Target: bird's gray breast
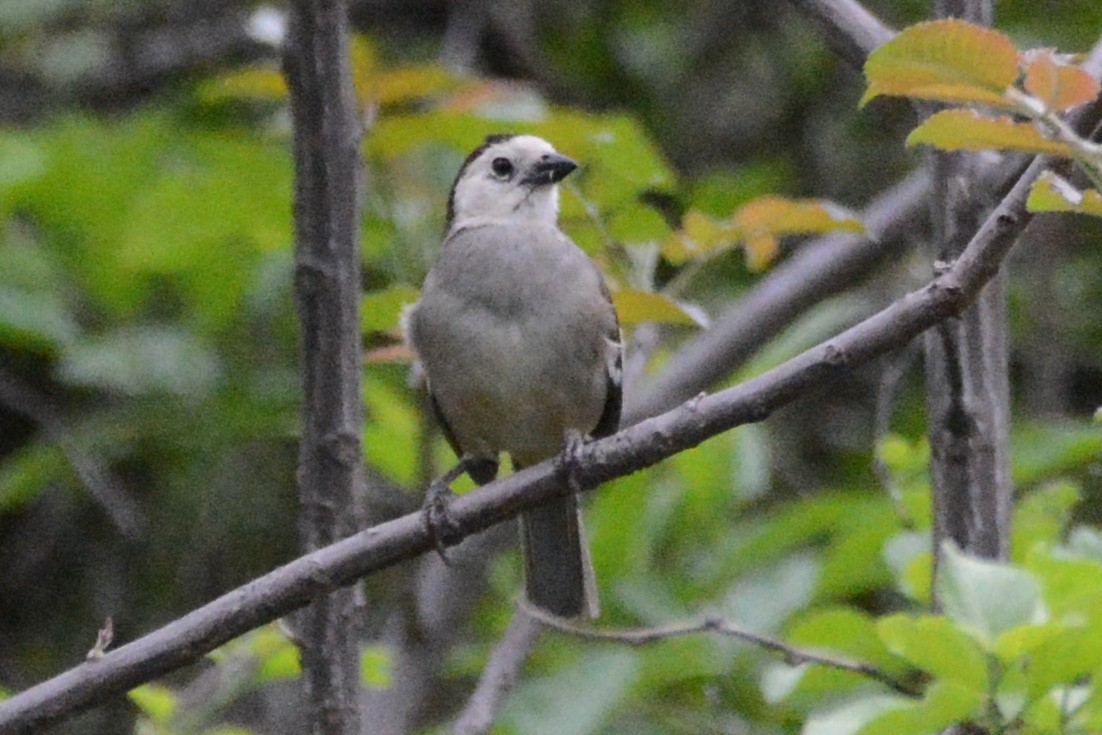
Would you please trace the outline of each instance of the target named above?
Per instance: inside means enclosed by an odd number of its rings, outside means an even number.
[[[490,454],[505,450],[529,462],[555,454],[568,427],[589,433],[599,418],[607,389],[606,336],[615,329],[615,316],[603,290],[600,274],[590,260],[557,227],[492,225],[460,231],[446,241],[439,261],[428,278],[411,320],[411,338],[425,368],[433,392],[461,447],[468,453]]]

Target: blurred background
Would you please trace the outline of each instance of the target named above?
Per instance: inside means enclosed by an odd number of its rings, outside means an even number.
[[[109,615],[119,641],[130,640],[297,555],[295,475],[299,388],[293,285],[289,117],[277,62],[283,7],[222,0],[0,0],[0,688],[15,692],[80,662]],[[425,479],[451,461],[394,351],[398,309],[413,299],[439,243],[448,188],[464,155],[490,131],[535,130],[586,166],[564,195],[564,227],[601,263],[616,289],[664,290],[685,315],[646,329],[633,379],[644,383],[707,323],[770,273],[732,246],[687,264],[665,257],[686,211],[721,218],[763,194],[824,198],[856,210],[923,163],[923,154],[902,144],[915,119],[904,101],[882,99],[858,111],[863,76],[831,53],[810,23],[786,3],[632,0],[357,0],[351,3],[357,83],[364,120],[365,449],[374,520],[417,509]],[[876,613],[924,601],[924,590],[904,584],[928,521],[921,358],[914,350],[852,374],[774,416],[592,494],[587,517],[607,622],[650,625],[713,609],[766,633],[782,634],[829,605]],[[1090,418],[1102,401],[1102,230],[1094,221],[1039,219],[1013,260],[1011,296],[1016,483],[1039,517],[1096,521],[1102,432]],[[792,732],[822,698],[861,685],[841,674],[823,675],[783,702],[769,701],[764,655],[728,641],[685,640],[632,651],[551,638],[542,642],[499,727],[521,733]],[[277,629],[226,655],[252,664],[231,678],[224,662],[199,665],[162,684],[177,712],[159,724],[146,702],[118,701],[60,728],[58,732],[212,732],[228,723],[257,732],[295,732],[295,721],[278,705],[295,673]],[[748,378],[857,321],[925,280],[930,270],[918,226],[870,279],[805,311],[725,381]],[[506,623],[520,573],[508,552],[485,570],[484,587],[441,658],[435,696],[409,718],[408,732],[430,728],[460,705]],[[996,24],[1020,46],[1085,51],[1102,35],[1102,5],[1092,0],[1006,0],[997,4]],[[414,606],[424,567],[412,562],[366,583],[367,612],[377,639],[364,661],[369,688],[395,686],[395,650],[381,632]],[[927,2],[878,0],[865,3],[894,29],[927,17]],[[642,311],[624,315],[633,334],[652,318]],[[802,248],[786,239],[779,263]],[[232,681],[211,686],[211,670]]]

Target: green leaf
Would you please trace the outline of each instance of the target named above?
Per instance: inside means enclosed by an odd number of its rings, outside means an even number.
[[[170,719],[176,710],[178,702],[175,692],[167,687],[153,683],[147,683],[128,691],[128,697],[141,710],[143,714],[156,724],[167,725]]]
[[[385,689],[392,685],[393,678],[392,674],[393,662],[390,650],[381,645],[368,645],[361,650],[361,675],[363,685],[370,689]]]
[[[501,724],[525,735],[584,735],[602,731],[602,724],[606,718],[621,702],[638,671],[637,654],[622,650],[590,649],[572,665],[559,669],[555,675],[540,678],[528,679],[513,693],[501,718]],[[563,702],[570,702],[568,707],[563,707]]]
[[[1013,479],[1017,485],[1031,484],[1063,473],[1080,471],[1094,461],[1102,451],[1102,426],[1083,421],[1079,423],[1023,423],[1013,428],[1011,440],[1013,451]]]
[[[1102,620],[1093,620],[1089,628],[1066,628],[1050,636],[1030,652],[1028,663],[1027,695],[1031,699],[1037,699],[1059,685],[1069,686],[1077,682],[1080,677],[1102,668]]]
[[[63,380],[74,385],[97,387],[129,395],[140,395],[161,392],[196,398],[212,390],[221,376],[222,366],[215,352],[198,341],[194,335],[179,328],[164,326],[127,327],[100,337],[82,339],[63,350],[59,373]]]
[[[1016,503],[1012,527],[1012,558],[1016,560],[1025,559],[1029,551],[1038,546],[1052,546],[1058,542],[1071,517],[1071,513],[1081,499],[1080,487],[1068,482],[1055,481],[1031,491]]]
[[[848,608],[831,608],[810,611],[796,620],[785,635],[786,642],[799,648],[830,651],[847,658],[868,662],[888,671],[901,671],[903,666],[899,659],[893,656],[877,635],[874,621],[863,612]],[[767,701],[774,703],[788,696],[798,689],[801,694],[835,693],[867,684],[867,678],[857,674],[821,666],[807,665],[791,666],[778,662],[767,667],[761,681],[761,688]]]
[[[400,316],[403,308],[415,302],[419,296],[419,290],[407,284],[394,284],[384,289],[364,294],[361,301],[361,324],[364,333],[381,332],[388,332],[398,328]]]
[[[909,134],[906,140],[908,146],[926,144],[946,150],[1011,150],[1033,154],[1046,154],[1068,157],[1072,156],[1072,149],[1067,144],[1047,138],[1034,124],[1027,122],[1016,122],[1008,117],[989,117],[969,109],[951,109],[937,112],[929,117]]]
[[[56,351],[75,340],[79,332],[79,327],[63,300],[60,294],[47,292],[27,292],[0,286],[0,343],[14,347],[37,351]]]
[[[1037,581],[1029,572],[1003,564],[982,560],[959,551],[953,543],[947,542],[942,545],[941,562],[937,578],[937,594],[946,615],[970,633],[988,650],[992,650],[999,636],[1006,631],[1019,626],[1043,622],[1045,614]]]
[[[983,653],[969,636],[948,619],[942,616],[927,615],[914,618],[901,614],[896,614],[878,620],[877,631],[881,639],[890,651],[906,659],[916,666],[942,680],[951,682],[965,689],[981,693],[986,691],[988,680],[987,662]]]
[[[607,223],[608,234],[616,241],[630,245],[651,242],[662,242],[667,239],[670,233],[670,228],[663,216],[653,208],[637,202],[634,202],[613,212]]]
[[[416,443],[410,439],[418,434],[418,414],[407,398],[408,391],[398,390],[371,372],[364,376],[364,400],[367,418],[364,429],[363,446],[367,462],[386,476],[402,484],[413,483],[417,472]]]
[[[706,326],[706,322],[700,314],[662,294],[633,289],[620,289],[613,293],[613,301],[622,324],[628,326],[646,323],[668,324],[686,326]]]
[[[259,663],[257,678],[260,683],[297,678],[301,672],[300,653],[298,648],[283,632],[277,625],[272,624],[251,632],[248,642]]]
[[[1003,94],[1018,78],[1018,51],[1006,36],[996,31],[955,19],[922,23],[906,28],[870,54],[865,66],[868,88],[861,101],[861,105],[880,95],[906,96],[952,103],[973,103],[997,106],[1009,106]]]
[[[921,702],[908,702],[903,706],[884,713],[877,717],[859,731],[860,735],[935,735],[951,725],[973,718],[978,714],[986,701],[984,694],[946,682],[937,682],[930,686]]]
[[[903,697],[888,695],[871,695],[854,699],[827,712],[814,714],[805,723],[800,735],[856,735],[867,724],[888,712],[898,709],[907,705],[909,701]]]
[[[1102,195],[1097,190],[1091,189],[1080,191],[1066,180],[1054,173],[1045,171],[1034,183],[1027,201],[1027,208],[1033,212],[1064,212],[1102,217]]]

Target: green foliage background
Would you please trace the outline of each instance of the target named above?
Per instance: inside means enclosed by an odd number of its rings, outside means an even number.
[[[104,82],[121,28],[173,26],[172,4],[13,0],[0,7],[0,70],[17,74],[34,105],[14,108],[0,135],[0,687],[16,691],[80,661],[104,618],[113,616],[119,641],[133,638],[296,555],[294,475],[298,416],[297,335],[292,299],[291,174],[286,112],[274,65],[228,57],[160,77],[124,95]],[[497,730],[504,733],[861,732],[924,733],[969,717],[997,732],[1096,732],[1101,729],[1102,539],[1097,529],[1102,432],[1090,414],[1102,400],[1101,254],[1097,226],[1077,220],[1059,226],[1055,253],[1021,254],[1013,287],[1016,511],[1013,568],[997,569],[960,557],[942,581],[945,617],[929,616],[929,506],[919,370],[912,371],[893,406],[893,434],[873,435],[877,370],[863,371],[761,425],[748,426],[595,493],[586,516],[604,604],[603,625],[657,625],[709,612],[792,642],[870,661],[924,691],[915,703],[853,673],[784,664],[731,639],[695,637],[629,649],[550,636],[539,647]],[[537,86],[505,86],[433,66],[441,44],[440,18],[362,17],[361,95],[377,100],[365,138],[364,331],[370,349],[390,346],[401,304],[412,300],[438,244],[448,186],[464,154],[488,132],[532,129],[586,165],[564,195],[563,225],[622,289],[676,289],[676,298],[713,314],[759,279],[732,247],[680,270],[658,258],[680,214],[691,209],[722,218],[756,195],[822,196],[856,207],[918,162],[901,144],[911,120],[903,104],[879,101],[858,114],[861,77],[835,59],[798,15],[765,5],[649,2],[551,2],[533,11],[535,69],[485,43],[486,72],[535,77]],[[193,703],[180,694],[193,671],[77,721],[74,732],[231,732],[227,723],[267,732],[248,703],[296,673],[291,649],[276,629],[264,629],[217,659],[257,664],[226,701]],[[424,424],[403,363],[369,361],[364,368],[368,467],[412,510],[425,477],[417,450]],[[744,380],[827,336],[915,284],[927,265],[901,249],[898,265],[869,286],[814,308],[730,379]],[[1102,30],[1097,2],[999,2],[998,23],[1020,44],[1085,50]],[[493,569],[490,595],[445,670],[458,691],[468,691],[505,624],[520,574],[510,556]],[[923,18],[927,3],[882,1],[868,4],[896,27]],[[388,651],[368,648],[364,661],[368,686],[389,686]],[[669,325],[647,371],[654,372],[694,329]],[[397,574],[368,583],[368,600],[391,601],[403,585]],[[899,493],[892,499],[870,470],[875,454],[885,465]]]

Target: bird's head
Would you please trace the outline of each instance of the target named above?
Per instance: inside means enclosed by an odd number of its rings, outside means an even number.
[[[450,233],[465,227],[512,221],[556,223],[559,203],[558,182],[577,168],[577,163],[568,157],[560,154],[545,140],[531,135],[492,135],[466,158],[458,174],[449,197],[446,232]]]

